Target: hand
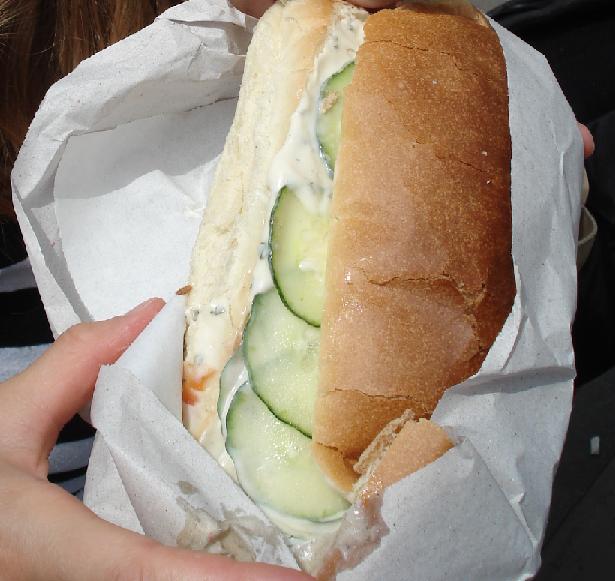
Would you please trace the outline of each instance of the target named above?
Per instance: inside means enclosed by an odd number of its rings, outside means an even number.
[[[0,554],[0,577],[17,581],[56,580],[69,581],[96,580],[209,580],[299,580],[309,578],[301,573],[268,565],[239,563],[223,557],[165,547],[147,538],[103,521],[72,496],[47,481],[48,456],[62,426],[90,399],[100,366],[115,362],[164,304],[161,299],[153,299],[140,305],[126,315],[102,322],[77,325],[61,336],[43,356],[23,373],[0,385]]]
[[[274,0],[231,0],[233,5],[240,10],[245,13],[258,18],[262,16],[267,9],[274,3]],[[351,3],[369,10],[376,10],[395,5],[398,0],[349,0]],[[583,138],[584,150],[584,157],[586,158],[592,155],[595,148],[593,138],[589,130],[585,125],[578,123],[579,129]]]
[[[583,140],[584,152],[584,156],[586,159],[592,155],[595,149],[594,139],[590,131],[584,124],[578,123],[579,129]]]
[[[231,3],[238,9],[248,15],[258,18],[260,18],[269,7],[274,4],[274,0],[231,0]],[[352,4],[371,10],[375,10],[394,5],[397,0],[350,0]]]

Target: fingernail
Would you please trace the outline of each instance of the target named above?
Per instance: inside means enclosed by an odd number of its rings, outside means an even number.
[[[154,297],[146,300],[133,308],[127,312],[126,312],[124,316],[133,316],[144,311],[151,309],[152,305],[156,303],[160,305],[158,310],[162,309],[162,307],[166,304],[164,300],[158,297]]]

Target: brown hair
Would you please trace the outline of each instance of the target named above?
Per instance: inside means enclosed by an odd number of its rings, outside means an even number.
[[[180,0],[0,0],[0,217],[14,216],[10,196],[10,172],[31,121],[47,89],[57,80],[72,71],[83,59],[151,23],[158,14]]]

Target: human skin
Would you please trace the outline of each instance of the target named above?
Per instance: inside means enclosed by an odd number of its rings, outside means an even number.
[[[232,4],[241,11],[252,16],[259,18],[274,2],[271,0],[232,0]],[[355,0],[351,3],[369,10],[374,10],[395,5],[395,2],[378,0]]]
[[[15,581],[27,580],[100,581],[116,580],[181,581],[255,580],[276,581],[310,579],[302,573],[268,565],[239,563],[224,557],[167,547],[145,537],[113,525],[99,518],[76,499],[59,487],[47,481],[48,457],[62,426],[90,400],[101,365],[114,363],[164,305],[162,299],[151,299],[125,315],[101,322],[77,325],[61,336],[45,354],[24,372],[0,385],[0,542],[0,578]]]

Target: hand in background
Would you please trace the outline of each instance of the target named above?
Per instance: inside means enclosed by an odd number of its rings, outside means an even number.
[[[162,307],[163,300],[153,299],[142,304],[127,314],[104,322],[77,325],[61,336],[41,358],[21,374],[0,385],[0,554],[0,577],[14,581],[60,579],[64,581],[101,580],[223,580],[298,580],[308,578],[300,573],[267,565],[238,563],[223,557],[165,547],[147,538],[103,521],[72,496],[47,481],[48,456],[62,427],[91,397],[100,366],[115,362]]]
[[[246,14],[259,18],[263,15],[263,13],[275,2],[272,0],[231,0],[231,3],[237,8]],[[375,10],[395,5],[396,0],[350,0],[352,4],[371,10]]]
[[[273,0],[232,0],[232,4],[241,11],[252,16],[259,18],[274,2]],[[352,4],[371,10],[377,10],[382,8],[394,6],[398,0],[350,0]],[[593,138],[587,127],[579,122],[579,128],[583,138],[585,158],[589,157],[594,151],[594,143]]]
[[[584,152],[584,157],[587,158],[591,156],[595,150],[595,146],[593,136],[589,130],[584,124],[578,123],[579,129],[583,140]]]

